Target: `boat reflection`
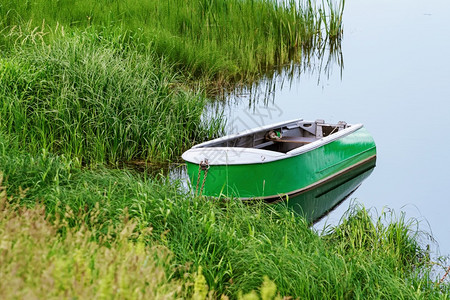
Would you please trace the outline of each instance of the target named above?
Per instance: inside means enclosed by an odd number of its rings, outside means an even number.
[[[362,183],[367,177],[369,177],[375,167],[376,160],[372,160],[349,171],[313,189],[299,195],[278,203],[275,205],[287,206],[298,214],[306,218],[308,222],[315,223],[319,221],[346,200]]]

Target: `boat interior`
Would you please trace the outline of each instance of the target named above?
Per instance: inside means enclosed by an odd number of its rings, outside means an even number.
[[[238,147],[262,149],[267,150],[285,153],[297,148],[338,132],[350,126],[345,122],[341,121],[336,124],[328,124],[321,120],[317,120],[313,122],[299,120],[272,127],[265,128],[260,130],[253,130],[249,132],[230,137],[226,139],[221,139],[216,142],[209,143],[203,147]]]

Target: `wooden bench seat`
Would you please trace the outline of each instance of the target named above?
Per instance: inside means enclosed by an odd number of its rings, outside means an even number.
[[[285,136],[280,139],[274,140],[272,141],[277,142],[292,143],[307,144],[313,142],[317,140],[315,137],[293,137]]]

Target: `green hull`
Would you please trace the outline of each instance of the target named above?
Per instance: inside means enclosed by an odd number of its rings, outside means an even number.
[[[264,199],[272,202],[287,196],[294,197],[313,189],[317,186],[334,179],[359,166],[375,160],[376,154],[375,142],[364,127],[338,139],[320,146],[304,153],[269,162],[246,164],[227,164],[210,165],[207,171],[201,169],[198,164],[186,161],[188,174],[193,187],[198,187],[202,194],[207,196],[240,198],[244,200],[251,199]]]
[[[338,206],[353,193],[372,172],[375,166],[375,160],[371,160],[366,163],[359,165],[345,173],[321,184],[310,190],[297,196],[289,198],[285,201],[280,201],[275,205],[287,206],[298,214],[306,218],[307,221],[313,223],[318,221]]]

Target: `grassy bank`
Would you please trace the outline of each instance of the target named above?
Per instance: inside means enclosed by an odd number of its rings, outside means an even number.
[[[131,222],[111,225],[107,234],[98,237],[94,227],[87,228],[81,221],[77,226],[69,226],[64,218],[49,221],[45,213],[45,207],[37,205],[32,208],[25,208],[12,198],[8,198],[4,189],[0,191],[0,238],[1,242],[0,271],[0,298],[5,299],[17,299],[81,298],[112,299],[169,299],[185,296],[191,285],[192,278],[186,278],[182,281],[169,279],[168,271],[171,258],[170,251],[161,246],[147,246],[142,241],[130,242],[136,237],[133,231],[135,224]],[[91,213],[89,217],[94,220],[95,216]]]
[[[120,35],[104,37],[94,32],[83,32],[55,40],[49,45],[35,45],[17,48],[12,55],[0,60],[0,130],[18,139],[26,150],[36,154],[43,149],[48,152],[64,154],[75,159],[81,164],[104,163],[115,163],[137,159],[151,161],[167,161],[175,158],[192,145],[209,138],[220,132],[223,125],[220,119],[202,122],[201,117],[207,99],[199,92],[190,91],[184,83],[182,75],[175,72],[172,65],[160,58],[151,50],[138,50],[130,44],[121,44]]]
[[[72,227],[86,226],[92,232],[90,238],[100,242],[111,227],[120,227],[124,220],[133,220],[135,234],[130,237],[136,248],[142,243],[150,249],[156,245],[165,246],[173,255],[168,267],[171,280],[184,282],[184,274],[195,274],[201,268],[209,290],[218,295],[225,294],[234,298],[240,294],[259,290],[265,276],[275,283],[279,295],[305,298],[385,298],[395,297],[413,299],[445,297],[449,287],[444,284],[438,287],[430,277],[431,263],[425,250],[420,246],[414,226],[403,219],[391,219],[387,216],[373,222],[368,212],[361,208],[357,208],[347,216],[342,224],[320,236],[310,229],[307,223],[286,210],[275,210],[263,204],[247,207],[236,201],[220,202],[198,198],[180,192],[176,185],[160,180],[150,179],[125,171],[103,169],[95,171],[82,171],[71,166],[70,161],[50,155],[33,156],[13,149],[11,143],[3,141],[0,148],[0,166],[5,178],[3,184],[11,196],[23,205],[33,207],[37,201],[45,207],[50,221],[55,222],[60,216]],[[127,277],[140,276],[130,267]],[[111,240],[120,239],[120,234]]]
[[[319,3],[309,0],[296,3],[296,1],[254,0],[245,1],[235,0],[208,0],[194,1],[172,0],[167,1],[101,0],[93,2],[88,0],[68,1],[60,1],[39,0],[37,1],[3,1],[0,8],[2,35],[0,42],[1,49],[7,51],[24,40],[31,41],[50,40],[65,31],[70,31],[74,28],[83,29],[89,27],[101,32],[109,32],[111,28],[120,28],[123,35],[132,38],[139,34],[140,42],[146,47],[154,49],[159,56],[163,56],[185,72],[198,76],[202,75],[220,81],[248,79],[274,66],[286,63],[293,59],[299,61],[303,52],[307,52],[326,39],[333,40],[340,38],[342,31],[342,19],[343,3],[334,4],[332,0]]]

